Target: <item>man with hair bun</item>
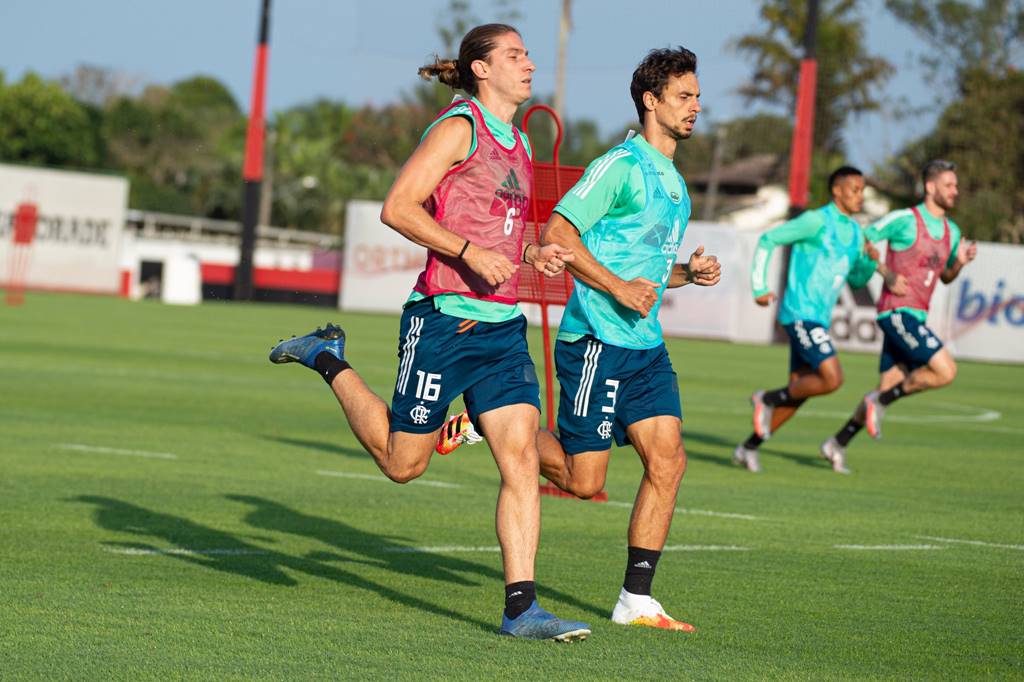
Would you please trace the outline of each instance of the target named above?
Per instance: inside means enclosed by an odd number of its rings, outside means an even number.
[[[886,265],[904,278],[908,285],[905,291],[884,290],[877,304],[878,314],[877,323],[883,332],[884,339],[880,359],[878,388],[865,396],[850,419],[837,433],[822,444],[822,451],[844,457],[846,446],[866,424],[870,436],[881,438],[881,419],[888,405],[900,398],[926,390],[940,388],[952,382],[957,372],[956,363],[937,335],[926,324],[930,302],[937,280],[949,285],[958,276],[962,268],[976,257],[976,243],[962,241],[960,228],[946,215],[954,206],[958,193],[956,165],[940,159],[931,161],[922,169],[923,201],[915,207],[891,212],[866,230],[866,238],[872,242],[888,241]]]
[[[843,384],[843,374],[834,344],[829,334],[833,309],[845,284],[856,288],[864,286],[877,269],[894,290],[902,290],[906,283],[870,257],[861,227],[852,217],[862,209],[865,181],[860,169],[844,165],[832,173],[828,181],[832,201],[818,209],[808,211],[762,235],[756,248],[751,271],[751,285],[756,304],[768,307],[776,298],[766,279],[772,251],[779,245],[792,245],[785,292],[778,314],[778,320],[788,335],[790,343],[789,384],[777,389],[757,391],[751,396],[754,432],[734,450],[733,462],[753,472],[760,472],[759,446],[788,421],[808,398],[829,394]],[[843,453],[822,450],[836,473],[848,474]]]
[[[270,352],[272,363],[298,362],[320,373],[335,395],[354,433],[385,475],[402,484],[423,474],[434,452],[448,453],[463,441],[479,439],[470,423],[475,423],[490,446],[501,477],[496,516],[506,584],[501,634],[529,639],[582,640],[591,632],[585,623],[558,619],[537,605],[533,568],[540,534],[539,468],[536,435],[539,425],[539,386],[526,341],[526,320],[516,302],[519,267],[531,267],[549,276],[559,275],[574,254],[561,246],[524,243],[532,170],[529,141],[511,122],[518,106],[530,98],[534,66],[516,28],[502,24],[488,24],[471,29],[462,40],[458,60],[436,60],[418,72],[467,93],[470,99],[458,99],[438,116],[400,172],[383,203],[381,221],[428,250],[427,263],[405,305],[400,325],[399,370],[390,408],[367,385],[345,359],[345,333],[335,325],[281,343]],[[448,405],[461,394],[468,411],[445,424]]]

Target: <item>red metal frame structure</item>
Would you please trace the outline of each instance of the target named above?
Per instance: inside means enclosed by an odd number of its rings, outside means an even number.
[[[9,257],[8,278],[6,297],[7,306],[21,305],[24,301],[24,294],[30,261],[31,249],[36,233],[38,221],[38,207],[34,203],[27,201],[19,204],[16,208],[14,217],[11,250]]]
[[[585,169],[581,167],[563,166],[559,163],[559,150],[563,137],[563,129],[560,119],[551,107],[537,104],[531,107],[525,112],[523,119],[523,130],[529,136],[529,120],[536,111],[544,111],[554,120],[556,132],[551,163],[535,163],[531,190],[530,213],[527,223],[532,223],[532,232],[527,232],[527,240],[537,244],[540,239],[540,232],[563,193],[578,181]],[[519,301],[539,304],[541,310],[547,419],[547,429],[554,431],[556,409],[553,403],[554,396],[550,329],[548,305],[565,305],[572,290],[572,278],[567,272],[556,278],[547,278],[532,268],[524,268],[520,274]]]

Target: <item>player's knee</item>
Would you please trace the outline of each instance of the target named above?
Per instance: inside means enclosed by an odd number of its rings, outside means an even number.
[[[831,393],[839,389],[842,385],[844,381],[843,373],[841,368],[835,368],[823,372],[822,374],[824,393]]]
[[[684,449],[680,446],[673,455],[664,457],[650,459],[647,468],[647,476],[656,487],[669,489],[678,487],[685,473],[686,465],[686,459]]]
[[[384,470],[385,475],[394,482],[401,484],[407,483],[417,478],[423,474],[427,468],[425,464],[417,463],[405,463],[397,465],[389,466]]]
[[[954,360],[951,357],[948,362],[943,364],[937,373],[940,384],[940,386],[944,386],[952,382],[955,378],[958,372],[958,368]]]
[[[603,490],[605,485],[605,477],[601,476],[595,476],[580,480],[574,480],[570,482],[570,491],[576,496],[582,499],[589,499],[595,496]]]

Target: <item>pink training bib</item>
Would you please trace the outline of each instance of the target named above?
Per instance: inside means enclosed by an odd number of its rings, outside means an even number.
[[[441,226],[480,247],[501,253],[518,267],[511,279],[498,286],[491,286],[457,257],[441,255],[429,249],[425,269],[420,275],[414,288],[418,292],[428,296],[443,293],[454,293],[478,299],[513,304],[517,302],[519,269],[532,176],[532,164],[518,131],[513,127],[516,143],[511,150],[504,148],[491,134],[477,105],[473,101],[463,100],[442,111],[441,116],[454,106],[468,104],[475,121],[477,147],[471,156],[446,174],[423,207]]]
[[[944,219],[944,230],[942,238],[937,240],[931,236],[919,211],[915,206],[912,210],[916,220],[916,236],[914,244],[908,249],[901,251],[889,250],[886,257],[886,265],[892,271],[905,277],[908,282],[908,292],[902,296],[897,296],[885,288],[878,303],[878,311],[882,312],[899,308],[910,308],[928,311],[932,294],[936,285],[936,280],[943,271],[950,255],[951,250],[948,220]]]

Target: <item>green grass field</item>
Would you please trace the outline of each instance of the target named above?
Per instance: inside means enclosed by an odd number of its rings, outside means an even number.
[[[349,359],[379,393],[390,398],[396,366],[397,316],[350,315],[304,307],[216,304],[183,308],[102,298],[36,294],[21,308],[0,308],[0,679],[359,679],[368,678],[535,679],[1024,679],[1024,367],[964,363],[952,388],[902,401],[890,410],[882,442],[860,436],[848,450],[853,476],[835,475],[817,455],[817,444],[837,428],[875,377],[875,357],[843,354],[847,385],[833,396],[813,401],[762,450],[763,475],[732,467],[731,448],[750,431],[749,393],[784,381],[788,350],[683,340],[668,343],[682,387],[689,464],[674,524],[655,581],[655,594],[672,614],[698,625],[699,633],[687,635],[616,626],[607,619],[623,578],[628,510],[642,470],[632,449],[614,451],[608,481],[609,505],[545,497],[538,577],[542,604],[562,616],[590,621],[592,638],[570,646],[510,640],[497,636],[503,585],[493,526],[497,473],[485,445],[435,460],[421,482],[401,486],[385,481],[355,441],[323,381],[301,366],[272,366],[265,355],[276,339],[339,318],[350,333]]]

